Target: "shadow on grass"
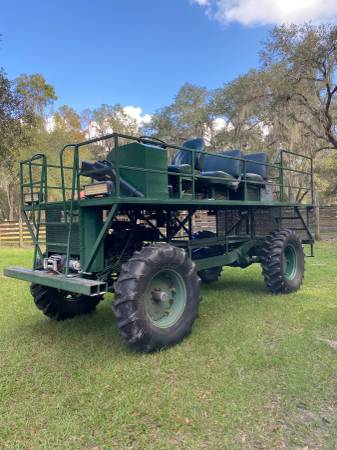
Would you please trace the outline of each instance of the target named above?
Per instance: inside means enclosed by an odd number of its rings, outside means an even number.
[[[224,291],[228,294],[230,292],[234,294],[249,294],[253,295],[260,294],[267,294],[268,292],[263,284],[263,280],[253,277],[249,278],[245,277],[230,277],[223,276],[220,280],[211,284],[203,285],[203,291],[206,293],[210,293],[213,291]]]
[[[19,327],[11,329],[11,333],[26,337],[25,346],[36,345],[36,341],[40,342],[44,345],[49,345],[52,351],[68,352],[68,356],[76,353],[76,358],[85,357],[90,349],[96,349],[99,354],[100,349],[109,350],[112,356],[125,355],[133,356],[137,354],[128,347],[118,332],[115,318],[111,310],[111,300],[109,299],[100,304],[94,312],[63,321],[57,322],[46,317],[38,311],[34,315],[30,315],[25,322],[21,322]]]
[[[133,359],[140,355],[128,347],[123,338],[119,335],[115,318],[111,310],[112,296],[109,296],[99,304],[95,312],[68,320],[60,322],[53,321],[44,316],[40,311],[34,310],[34,306],[28,310],[18,325],[14,327],[9,331],[11,335],[20,336],[25,340],[24,345],[28,347],[36,345],[36,342],[41,342],[45,346],[49,346],[51,352],[66,353],[69,358],[73,355],[78,359],[88,357],[88,348],[106,357],[107,350],[112,357],[121,355]],[[259,298],[267,294],[261,279],[253,273],[242,272],[237,275],[232,273],[223,275],[219,281],[209,285],[203,285],[202,290],[204,299],[207,295],[211,303],[213,294],[217,296],[223,292],[224,297],[222,301],[229,307],[234,306],[240,309],[240,305],[248,303],[253,299]],[[238,305],[238,296],[242,301]]]

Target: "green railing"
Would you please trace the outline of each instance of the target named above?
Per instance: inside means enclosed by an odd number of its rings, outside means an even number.
[[[31,221],[25,213],[23,216],[26,222],[34,244],[34,269],[36,264],[37,255],[42,256],[39,240],[41,223],[42,207],[43,203],[48,202],[48,198],[47,163],[47,159],[45,154],[37,154],[28,159],[20,162],[20,192],[21,204],[22,206],[25,202],[31,204]],[[25,181],[24,172],[24,167],[28,167],[28,182]],[[38,173],[36,177],[34,177],[34,169],[38,168]],[[25,193],[25,188],[29,188],[29,191]],[[37,163],[40,159],[41,163]]]
[[[47,164],[46,156],[39,154],[27,160],[21,162],[21,199],[23,204],[24,188],[29,187],[28,193],[33,194],[34,186],[40,186],[39,191],[43,190],[42,203],[48,203],[48,190],[60,190],[63,203],[64,214],[67,218],[67,206],[72,204],[80,198],[81,188],[80,151],[83,147],[109,140],[113,140],[113,148],[117,148],[122,140],[131,141],[139,141],[139,139],[131,136],[114,133],[79,143],[66,145],[60,152],[60,165]],[[242,165],[242,174],[240,181],[244,187],[243,201],[247,200],[247,185],[261,185],[260,181],[249,180],[246,176],[246,164],[251,163],[267,166],[272,174],[268,177],[273,183],[274,188],[278,188],[278,196],[275,200],[289,202],[289,192],[286,196],[286,188],[306,192],[306,196],[311,198],[309,203],[313,203],[313,181],[312,158],[301,154],[284,150],[280,150],[273,162],[264,163],[231,156],[225,156],[217,153],[204,151],[203,155],[240,161]],[[166,174],[174,177],[187,179],[191,180],[191,199],[197,199],[195,186],[197,180],[211,178],[204,176],[195,169],[195,164],[197,151],[189,148],[168,144],[165,147],[168,152],[183,151],[191,153],[192,161],[190,173],[178,173],[165,170],[150,169],[120,164],[116,157],[114,168],[116,175],[114,196],[119,198],[121,194],[120,170],[125,169],[131,172],[144,172],[156,174]],[[61,183],[57,186],[47,185],[47,169],[55,168],[60,171]],[[308,170],[298,169],[285,165],[285,155],[290,155],[296,159],[307,162]],[[33,182],[32,175],[32,167],[43,167],[45,174],[44,181],[38,180]],[[299,183],[293,184],[288,179],[287,172],[302,177]],[[72,150],[72,161],[69,165],[65,164],[65,154]],[[29,178],[27,183],[24,182],[23,169],[27,164],[29,171]],[[71,171],[70,180],[70,186],[67,185],[65,174],[66,170]],[[227,180],[222,177],[210,177],[214,180]],[[303,184],[303,176],[307,177],[307,184]],[[43,163],[37,162],[41,158]],[[301,167],[306,166],[302,162]],[[155,195],[151,198],[155,200]]]
[[[46,155],[38,154],[20,163],[20,190],[22,209],[26,221],[31,232],[35,247],[35,256],[42,253],[39,241],[39,233],[43,211],[47,203],[52,203],[56,200],[49,201],[50,197],[56,197],[50,194],[51,189],[59,193],[57,201],[62,203],[64,222],[68,228],[68,238],[65,245],[67,257],[69,259],[75,208],[77,208],[77,203],[81,198],[81,191],[84,184],[88,184],[88,176],[85,177],[86,183],[81,183],[82,177],[80,170],[80,151],[86,147],[96,144],[100,145],[107,141],[112,142],[112,152],[122,144],[131,141],[141,142],[141,138],[114,133],[78,143],[65,145],[60,152],[59,164],[47,164]],[[274,201],[286,204],[291,203],[300,203],[309,198],[308,204],[314,204],[313,187],[314,189],[312,158],[291,151],[280,150],[273,162],[264,163],[205,151],[203,155],[234,160],[239,160],[242,165],[242,175],[239,180],[243,185],[243,201],[247,201],[248,185],[262,185],[259,181],[248,180],[246,170],[247,163],[251,162],[257,165],[266,165],[269,169],[270,175],[269,179],[273,185],[275,197]],[[190,200],[197,200],[202,204],[209,200],[197,198],[196,185],[199,180],[210,179],[195,169],[197,154],[197,150],[165,143],[164,148],[168,155],[181,150],[191,153],[191,169],[189,173],[177,173],[166,170],[149,169],[120,164],[117,157],[114,162],[115,180],[115,191],[112,195],[117,203],[122,201],[126,196],[122,194],[121,183],[121,170],[127,170],[131,172],[145,172],[153,174],[165,174],[172,177],[177,177],[179,181],[184,180],[190,181]],[[60,182],[56,185],[48,185],[48,170],[54,170],[60,173]],[[288,166],[291,159],[302,168],[296,168]],[[187,199],[180,194],[178,200],[188,203]],[[211,177],[213,182],[218,179],[223,182],[224,178]],[[66,164],[66,157],[69,153],[68,164]],[[150,200],[156,200],[154,193]],[[26,216],[28,210],[32,217]],[[27,196],[32,200],[27,203]],[[69,176],[65,177],[68,170]],[[210,204],[215,202],[210,200]]]

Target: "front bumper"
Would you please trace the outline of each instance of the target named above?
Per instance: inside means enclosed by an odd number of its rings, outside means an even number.
[[[62,274],[56,274],[52,272],[48,272],[41,270],[31,270],[19,267],[9,267],[4,270],[4,274],[5,276],[31,282],[37,284],[46,286],[78,294],[89,296],[101,295],[107,292],[107,283],[101,281],[85,279],[78,276],[74,277],[68,277]]]

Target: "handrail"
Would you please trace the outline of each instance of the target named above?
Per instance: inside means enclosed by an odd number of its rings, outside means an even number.
[[[67,245],[67,259],[66,270],[68,274],[68,263],[71,251],[71,243],[74,219],[74,212],[76,203],[80,198],[80,191],[81,187],[80,180],[81,174],[79,164],[80,159],[79,152],[82,147],[112,139],[113,143],[113,150],[119,147],[121,139],[129,141],[141,142],[141,138],[123,134],[112,133],[94,138],[77,143],[71,143],[64,146],[59,153],[59,164],[47,164],[47,159],[45,155],[40,153],[20,162],[20,192],[21,204],[24,205],[24,189],[30,188],[32,219],[36,231],[35,248],[35,257],[39,250],[38,243],[42,204],[48,202],[48,189],[62,190],[62,195],[64,221],[68,228]],[[272,172],[270,178],[272,180],[280,202],[284,202],[285,196],[285,189],[297,189],[299,199],[305,189],[311,194],[311,202],[314,203],[313,192],[314,187],[313,176],[313,163],[311,157],[290,151],[281,148],[272,161],[263,162],[250,159],[248,153],[245,158],[235,156],[225,155],[208,151],[202,151],[203,155],[241,162],[241,174],[237,181],[241,183],[244,201],[248,198],[248,185],[261,185],[261,181],[248,180],[246,168],[248,163],[252,163],[258,166],[265,166],[277,172]],[[179,173],[164,169],[151,169],[120,164],[118,160],[118,151],[114,162],[115,178],[115,196],[118,202],[121,195],[121,170],[147,172],[151,174],[165,174],[183,179],[190,180],[192,198],[196,200],[196,184],[199,179],[210,178],[201,174],[196,168],[195,162],[199,152],[195,149],[172,144],[165,144],[166,148],[160,150],[168,152],[168,150],[189,152],[191,156],[191,168],[189,173]],[[285,165],[285,154],[309,161],[309,167],[307,172],[306,167],[294,168]],[[48,187],[47,168],[59,169],[61,181]],[[285,178],[286,172],[303,176],[297,187],[290,178]],[[40,181],[33,181],[33,167],[41,168]],[[39,186],[38,207],[33,200],[33,186]],[[65,155],[69,150],[73,150],[72,163],[66,165]],[[29,183],[25,183],[23,172],[24,166],[28,166],[29,174]],[[66,185],[66,170],[71,171],[71,179],[67,177],[68,183],[70,180],[71,186]],[[304,183],[304,176],[308,176],[310,183]],[[226,178],[212,177],[213,180],[226,180]],[[287,162],[292,160],[287,158]]]
[[[32,223],[34,227],[34,231],[28,219],[24,214],[24,219],[29,225],[29,229],[33,238],[34,246],[33,269],[36,269],[37,253],[41,256],[42,253],[39,244],[39,237],[41,221],[42,203],[48,201],[48,196],[47,187],[48,183],[47,178],[47,158],[45,154],[38,154],[32,155],[32,157],[20,162],[20,190],[21,212],[24,201],[24,187],[30,187],[30,192],[32,209]],[[38,181],[34,181],[32,166],[34,161],[39,160],[40,158],[43,163],[38,165],[41,167],[40,178]],[[24,183],[24,166],[28,164],[29,183]],[[37,211],[35,207],[34,190],[34,186],[39,185],[37,207]]]
[[[248,184],[261,184],[254,181],[248,180],[246,174],[246,167],[247,163],[253,163],[260,166],[264,166],[279,171],[278,182],[274,182],[274,186],[279,186],[280,190],[280,201],[284,201],[284,188],[292,188],[300,191],[307,189],[311,191],[312,202],[313,196],[312,188],[313,184],[312,177],[312,158],[308,156],[297,153],[288,150],[280,149],[272,162],[262,162],[249,159],[249,153],[245,158],[204,151],[202,152],[204,156],[209,155],[213,157],[224,158],[231,160],[241,161],[242,167],[242,175],[239,181],[243,182],[244,190],[244,200],[247,196]],[[66,208],[64,178],[64,163],[63,156],[66,149],[71,147],[77,149],[77,166],[78,164],[78,152],[80,147],[108,140],[113,139],[115,149],[119,146],[119,139],[124,139],[138,142],[142,142],[141,138],[119,133],[111,133],[106,135],[97,137],[74,144],[69,144],[62,149],[60,153],[61,175],[62,180],[63,198],[65,211],[64,212],[66,217]],[[195,185],[196,179],[204,177],[196,171],[194,162],[196,161],[197,150],[169,143],[165,144],[165,150],[171,149],[190,152],[192,159],[191,172],[182,174],[175,173],[168,170],[164,172],[169,175],[191,179],[192,196],[195,198]],[[311,161],[311,171],[307,171],[299,169],[295,169],[284,165],[284,157],[285,153]],[[152,169],[122,165],[115,161],[116,181],[115,179],[116,189],[116,197],[120,197],[120,169],[126,169],[132,171],[142,171],[150,173],[163,173],[162,170]],[[296,186],[289,183],[286,184],[284,178],[286,172],[291,172],[295,174],[300,174],[307,175],[311,177],[310,187]],[[73,181],[72,185],[74,186],[74,179],[77,178],[78,197],[79,195],[79,179],[81,175],[78,165],[76,168],[74,159],[73,176]],[[74,192],[72,190],[72,199],[70,203],[73,204],[73,196]]]
[[[275,178],[274,186],[280,186],[280,200],[283,201],[284,197],[283,188],[296,188],[302,190],[303,186],[286,185],[284,181],[285,172],[291,172],[295,174],[301,174],[310,176],[310,191],[312,191],[313,184],[312,161],[311,157],[287,150],[280,149],[272,162],[262,162],[249,159],[249,153],[245,158],[234,156],[220,154],[207,151],[202,151],[203,155],[210,155],[214,157],[240,161],[242,165],[242,175],[240,179],[244,186],[245,195],[247,192],[247,182],[252,183],[246,176],[246,163],[253,163],[259,166],[264,166],[279,171],[278,179],[279,183],[277,183]],[[65,221],[68,222],[67,217],[67,201],[66,192],[71,191],[70,205],[75,200],[75,192],[77,188],[77,198],[79,198],[80,192],[80,184],[79,179],[81,175],[78,167],[79,161],[79,148],[87,145],[112,139],[114,140],[114,147],[118,147],[119,139],[124,139],[141,142],[140,138],[124,134],[116,133],[111,133],[106,135],[79,142],[78,144],[73,143],[65,145],[60,152],[61,187],[53,186],[48,187],[52,189],[61,189],[62,195]],[[283,155],[291,155],[305,159],[311,162],[309,171],[290,167],[285,165]],[[127,169],[131,171],[143,171],[151,173],[162,173],[162,171],[154,169],[148,169],[118,164],[116,160],[116,196],[119,197],[120,193],[120,169]],[[195,170],[195,164],[191,164],[191,172],[182,174],[166,170],[166,174],[179,177],[190,177],[192,184],[192,191],[193,199],[195,196],[195,180],[204,177]],[[166,144],[167,149],[186,151],[191,153],[192,161],[195,161],[198,152],[194,149],[173,144]],[[66,165],[64,159],[65,152],[70,149],[78,149],[74,153],[73,166]],[[65,170],[72,170],[72,185],[70,188],[65,185]],[[38,154],[28,160],[22,161],[22,165],[28,161],[30,165],[40,165],[34,161],[41,156]],[[47,167],[59,167],[51,164]],[[251,184],[259,184],[257,181]]]

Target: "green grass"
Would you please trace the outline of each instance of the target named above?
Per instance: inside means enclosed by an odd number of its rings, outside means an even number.
[[[111,296],[100,304],[95,314],[56,324],[45,318],[34,306],[26,283],[0,277],[0,449],[294,449],[306,447],[310,449],[337,449],[337,350],[322,338],[337,342],[337,243],[318,244],[316,258],[306,260],[305,282],[300,292],[286,296],[274,296],[265,292],[259,266],[243,270],[226,268],[220,281],[203,289],[203,302],[191,336],[179,345],[159,353],[148,355],[137,354],[129,350],[118,335],[111,309]],[[9,249],[0,251],[1,271],[4,265],[30,265],[31,252],[27,250]]]

